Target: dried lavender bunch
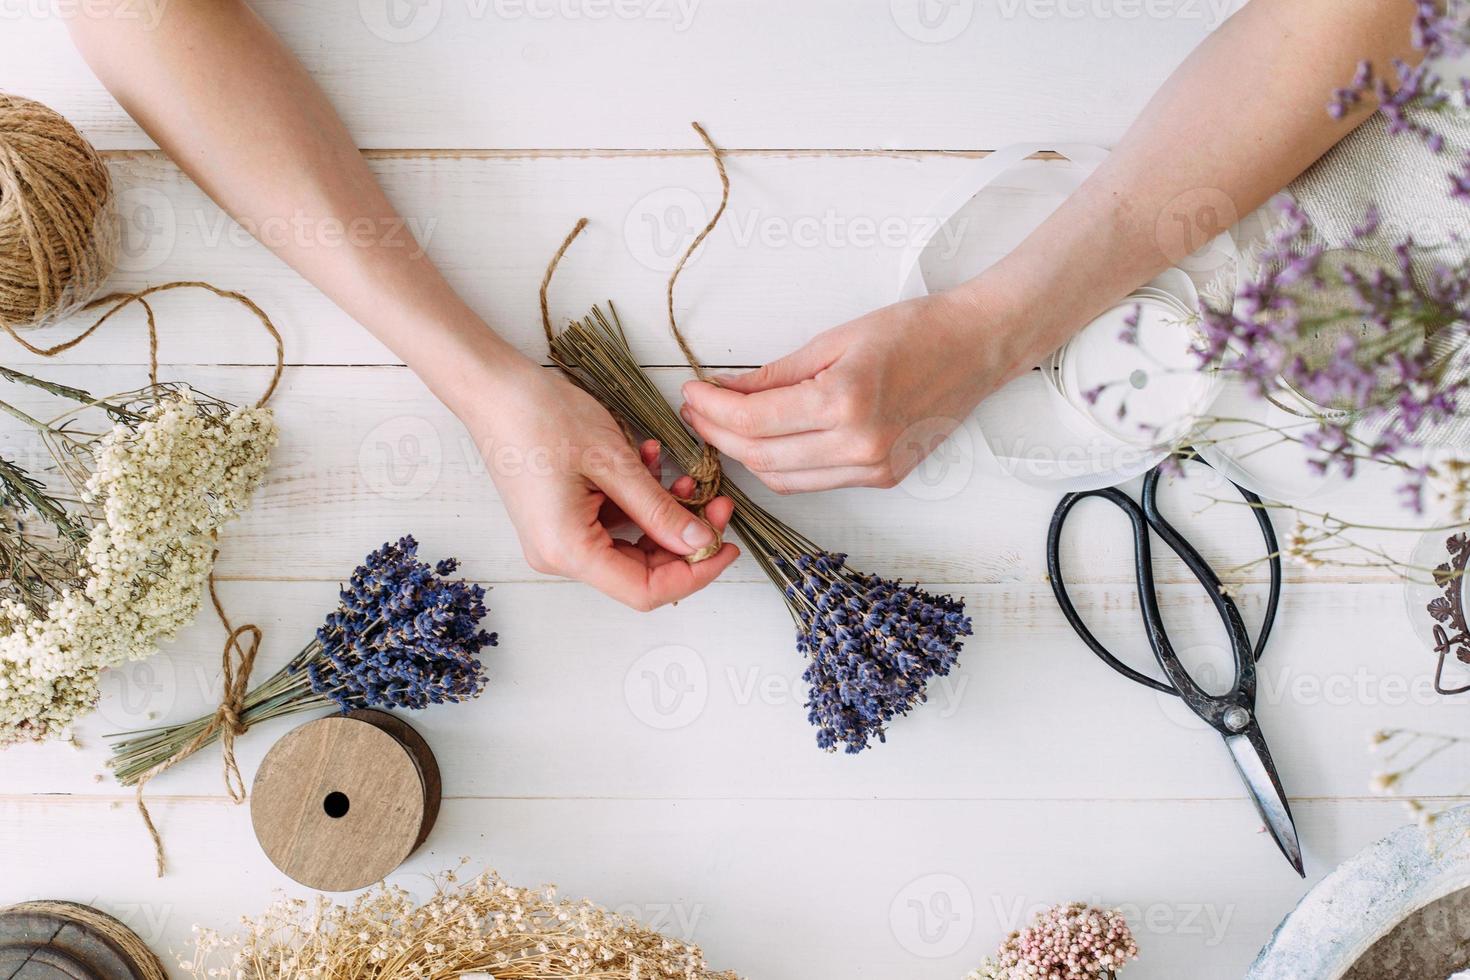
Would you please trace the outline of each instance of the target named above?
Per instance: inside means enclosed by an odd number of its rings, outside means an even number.
[[[826,551],[757,505],[727,479],[720,489],[736,503],[731,523],[765,573],[781,591],[797,629],[797,649],[810,659],[803,679],[810,685],[806,706],[820,749],[858,754],[875,740],[885,742],[887,724],[926,699],[925,686],[932,677],[948,675],[972,626],[961,600],[853,570],[844,556]],[[559,332],[551,340],[551,359],[571,378],[619,418],[659,441],[674,463],[688,472],[698,466],[704,451],[635,359],[615,309],[609,305],[610,317],[598,309]]]
[[[552,885],[537,889],[514,887],[490,871],[462,884],[452,871],[437,877],[435,894],[422,904],[403,889],[382,884],[342,906],[319,896],[314,901],[281,899],[257,917],[243,919],[244,931],[231,937],[202,929],[193,957],[180,961],[183,971],[195,978],[231,977],[235,980],[453,980],[470,974],[500,980],[739,980],[734,973],[716,973],[708,968],[699,947],[670,938],[593,903],[560,898]]]
[[[1126,964],[1138,956],[1138,949],[1125,918],[1119,911],[1095,908],[1079,903],[1053,907],[1039,914],[1025,930],[1012,934],[982,966],[968,976],[966,980],[1113,980]]]
[[[338,607],[329,613],[313,640],[282,669],[247,695],[240,721],[247,726],[277,717],[334,706],[344,713],[357,708],[420,709],[432,704],[455,703],[477,697],[486,685],[480,651],[497,643],[497,636],[478,627],[487,612],[483,586],[446,578],[458,568],[453,558],[431,566],[417,558],[418,543],[409,535],[370,553],[341,590]],[[213,715],[152,731],[129,733],[114,745],[110,765],[120,783],[129,785],[191,743],[211,725]]]

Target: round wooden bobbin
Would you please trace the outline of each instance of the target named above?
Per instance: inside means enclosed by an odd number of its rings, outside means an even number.
[[[438,815],[441,797],[440,772],[430,748],[414,729],[395,716],[377,710],[359,710],[312,721],[288,733],[268,753],[256,774],[251,795],[251,814],[255,834],[266,855],[284,873],[303,885],[322,891],[349,891],[369,886],[398,868],[426,839]]]
[[[0,978],[7,980],[164,980],[165,974],[157,958],[132,931],[116,919],[90,907],[67,902],[37,900],[0,910]]]

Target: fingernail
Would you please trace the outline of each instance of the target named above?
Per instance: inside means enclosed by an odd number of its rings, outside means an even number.
[[[733,374],[718,374],[711,376],[711,380],[717,384],[725,386],[737,380],[738,376]]]
[[[692,413],[687,405],[681,405],[679,411],[681,418],[686,422],[692,422]]]
[[[713,543],[714,539],[714,533],[712,529],[701,521],[695,520],[688,523],[682,533],[682,540],[692,548],[697,549],[703,548]]]

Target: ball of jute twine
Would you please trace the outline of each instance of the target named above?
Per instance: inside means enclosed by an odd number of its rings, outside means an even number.
[[[77,311],[94,297],[114,267],[118,229],[113,218],[111,181],[106,165],[91,144],[60,114],[33,100],[0,92],[0,323],[9,331],[51,323]]]

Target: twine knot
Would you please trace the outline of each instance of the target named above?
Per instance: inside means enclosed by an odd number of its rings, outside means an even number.
[[[704,517],[705,506],[717,496],[723,479],[723,473],[717,451],[706,442],[702,447],[701,457],[689,469],[688,475],[695,481],[694,491],[687,497],[674,494],[679,503],[691,509],[694,517],[711,530],[713,536],[712,542],[684,558],[691,564],[705,560],[718,553],[723,543],[722,532]]]
[[[667,280],[666,302],[670,332],[687,362],[697,378],[711,384],[717,383],[708,375],[679,326],[675,309],[675,286],[687,262],[718,224],[729,203],[730,184],[722,154],[699,122],[693,122],[692,127],[700,137],[714,162],[721,184],[721,202],[705,226],[698,232],[682,254]],[[717,450],[706,443],[701,443],[700,457],[685,469],[696,485],[689,497],[672,494],[678,502],[691,510],[694,517],[710,529],[714,538],[710,544],[685,557],[686,561],[692,564],[708,559],[719,551],[723,544],[722,534],[704,515],[704,507],[718,495],[723,479],[723,473]],[[588,224],[587,218],[578,220],[554,254],[544,273],[539,292],[542,323],[548,346],[555,350],[556,337],[552,327],[548,301],[548,290],[558,265],[572,243]],[[619,419],[619,425],[632,442],[634,437],[625,419]]]
[[[234,750],[235,738],[249,730],[245,719],[250,678],[263,636],[262,630],[252,623],[232,628],[219,599],[212,571],[209,580],[209,593],[217,615],[229,632],[222,653],[223,690],[220,703],[210,721],[195,738],[173,755],[141,775],[136,784],[136,804],[154,844],[157,873],[161,878],[167,869],[161,838],[144,801],[144,790],[148,781],[192,755],[216,737],[220,738],[223,761],[223,776],[227,793],[237,806],[246,800],[246,792]]]

